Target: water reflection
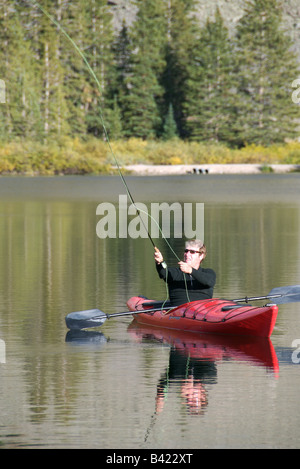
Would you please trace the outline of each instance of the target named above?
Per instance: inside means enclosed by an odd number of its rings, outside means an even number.
[[[138,340],[143,340],[151,338],[160,342],[167,343],[180,354],[186,357],[198,360],[207,360],[214,362],[225,360],[234,360],[246,362],[252,365],[263,366],[277,373],[278,369],[278,360],[272,343],[270,339],[253,337],[210,334],[202,334],[177,330],[156,328],[139,324],[134,320],[129,327],[128,332]]]
[[[171,392],[172,386],[176,390],[180,389],[180,393],[182,400],[187,412],[194,415],[199,415],[203,414],[208,404],[208,392],[206,384],[213,384],[217,383],[217,370],[216,365],[213,361],[194,358],[188,355],[183,355],[175,348],[170,348],[169,365],[162,374],[157,386],[156,397],[156,404],[155,409],[157,414],[163,411],[164,404],[169,392]]]
[[[87,346],[89,347],[94,346],[98,348],[100,346],[106,344],[108,340],[103,333],[97,331],[75,330],[69,330],[66,335],[66,342],[76,346]]]
[[[181,400],[188,414],[200,416],[204,414],[209,404],[209,385],[217,385],[217,363],[226,360],[245,362],[254,366],[264,366],[268,371],[272,371],[276,377],[278,376],[279,364],[272,342],[268,339],[232,336],[203,334],[155,328],[139,324],[133,320],[127,331],[138,341],[156,341],[170,345],[169,364],[161,375],[157,385],[155,407],[155,416],[162,412],[167,397],[173,388],[180,391]],[[145,442],[151,430],[152,423],[146,433]]]
[[[158,343],[170,346],[168,365],[162,373],[157,384],[155,404],[155,414],[162,413],[167,396],[173,389],[180,390],[180,396],[187,412],[193,415],[203,415],[209,403],[209,394],[207,386],[217,384],[217,364],[223,361],[235,361],[244,362],[253,366],[262,366],[278,376],[279,364],[277,355],[270,339],[233,336],[204,334],[156,328],[138,324],[134,319],[128,327],[128,332],[133,340],[138,343]],[[85,330],[81,331],[69,331],[66,335],[66,342],[72,345],[83,346],[90,348],[99,348],[109,341],[103,333],[98,331]]]
[[[170,434],[175,435],[171,444],[177,447],[214,444],[216,429],[225,446],[233,446],[239,436],[240,418],[247,419],[246,440],[251,447],[259,443],[296,446],[299,441],[298,393],[300,376],[291,359],[294,349],[288,347],[300,334],[300,309],[292,305],[280,305],[276,328],[272,337],[274,345],[210,339],[210,337],[172,336],[172,331],[143,331],[132,326],[127,333],[129,318],[106,322],[101,332],[87,331],[77,336],[66,334],[65,319],[66,313],[98,307],[108,313],[123,311],[128,298],[140,294],[159,300],[165,300],[165,287],[156,276],[152,247],[147,239],[98,239],[96,232],[96,206],[103,201],[111,201],[112,194],[118,192],[111,179],[40,179],[16,181],[12,179],[2,181],[0,189],[0,285],[0,374],[1,440],[26,445],[116,447],[142,447],[145,434],[145,419],[155,414],[159,422],[152,443],[160,448],[168,444]],[[207,265],[215,269],[218,277],[215,296],[233,298],[266,294],[274,287],[299,283],[300,263],[299,238],[300,229],[299,176],[270,178],[210,178],[204,181],[183,178],[169,179],[139,179],[133,190],[136,201],[188,201],[205,203],[205,238],[208,249]],[[158,244],[170,265],[177,261],[160,238]],[[170,242],[179,256],[185,240],[175,239]],[[192,411],[204,416],[202,429],[197,427]],[[218,396],[230,392],[226,406]],[[185,420],[176,419],[177,403]],[[12,190],[6,197],[2,197],[6,183]],[[280,363],[279,380],[268,379],[277,374]],[[247,392],[252,385],[254,390],[249,399]],[[19,183],[25,188],[19,197]],[[166,389],[170,398],[166,406]],[[240,435],[239,445],[246,443]]]

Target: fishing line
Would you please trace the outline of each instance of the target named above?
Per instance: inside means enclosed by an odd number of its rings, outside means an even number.
[[[141,212],[145,213],[157,226],[164,240],[178,261],[180,260],[170,244],[167,240],[159,225],[152,215],[147,212],[143,210],[138,208],[133,198],[127,183],[123,175],[118,161],[113,151],[110,141],[109,137],[103,117],[101,105],[99,103],[99,112],[101,124],[103,128],[104,134],[110,151],[112,155],[116,165],[119,175],[124,186],[126,190],[128,196],[132,204],[135,208],[140,219],[147,233],[148,237],[154,248],[156,247],[154,242],[147,228],[141,215]],[[57,20],[50,15],[47,10],[41,6],[38,2],[30,0],[26,0],[34,6],[38,7],[49,19],[64,35],[71,43],[84,62],[89,72],[95,81],[99,90],[100,94],[102,94],[102,89],[99,81],[96,75],[85,56],[81,50]],[[188,291],[186,280],[186,276],[183,274],[186,290],[188,300],[189,300]]]
[[[156,223],[161,234],[167,244],[171,250],[178,260],[179,259],[164,235],[159,225],[153,217],[149,213],[138,208],[134,200],[127,183],[123,175],[118,161],[113,151],[108,134],[104,120],[101,106],[99,105],[99,112],[101,123],[108,146],[117,167],[118,172],[130,200],[137,212],[152,244],[155,248],[155,244],[141,216],[141,212],[146,214]],[[41,6],[37,1],[28,0],[32,5],[38,7],[50,20],[64,35],[71,43],[84,62],[89,72],[95,81],[99,90],[100,94],[102,94],[102,89],[99,81],[96,75],[85,56],[81,50],[57,20],[50,15],[47,10]]]

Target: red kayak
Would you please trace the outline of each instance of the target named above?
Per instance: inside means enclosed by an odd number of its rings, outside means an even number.
[[[272,333],[276,320],[278,311],[278,306],[274,304],[263,306],[256,306],[241,304],[232,301],[215,298],[206,300],[198,300],[175,307],[147,313],[147,309],[153,309],[154,301],[146,299],[143,297],[133,297],[128,300],[127,305],[138,323],[151,325],[156,327],[186,331],[198,332],[216,334],[226,334],[250,336],[263,337],[270,337]],[[139,313],[134,314],[134,311],[139,311]]]

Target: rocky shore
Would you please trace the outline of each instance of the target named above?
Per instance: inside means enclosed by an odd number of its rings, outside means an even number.
[[[268,172],[279,173],[286,173],[300,171],[300,165],[276,164],[265,165],[259,164],[224,164],[182,165],[155,165],[137,164],[135,165],[127,165],[123,168],[135,175],[163,175],[161,176],[170,175],[201,174],[260,174]]]

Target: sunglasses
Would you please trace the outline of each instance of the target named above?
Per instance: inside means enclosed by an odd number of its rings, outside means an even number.
[[[186,253],[190,252],[191,254],[200,253],[200,251],[198,251],[190,249],[185,249],[184,253],[185,252]]]

